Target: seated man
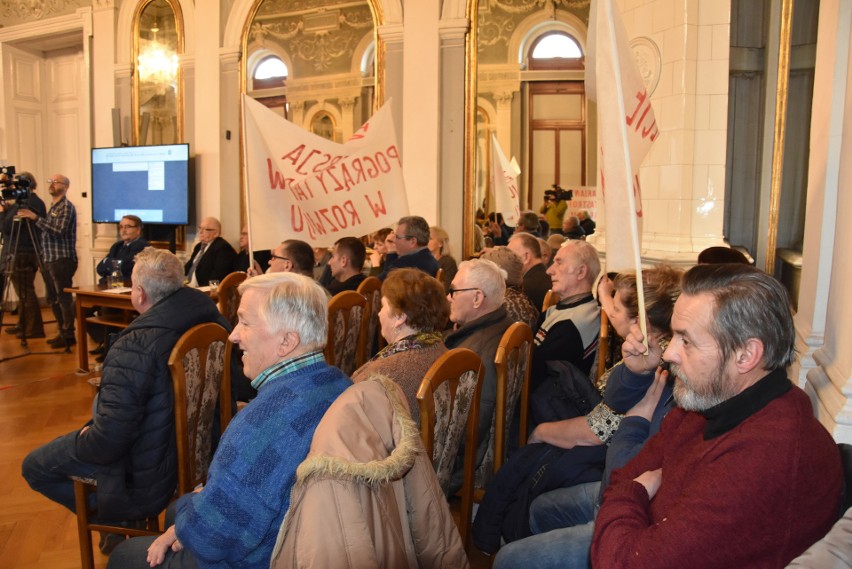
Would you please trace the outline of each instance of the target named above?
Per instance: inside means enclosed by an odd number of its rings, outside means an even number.
[[[494,263],[486,260],[469,260],[461,263],[457,274],[448,293],[450,301],[450,319],[454,324],[454,331],[445,337],[445,344],[448,349],[469,348],[481,357],[485,371],[481,392],[476,465],[478,471],[491,441],[490,433],[495,411],[496,399],[496,369],[494,360],[499,343],[506,330],[513,323],[503,304],[505,289],[505,272]],[[450,488],[452,494],[461,487],[462,461],[457,459],[457,465]],[[491,475],[490,468],[488,472],[481,472],[483,485]],[[463,459],[464,447],[459,450],[459,457]]]
[[[672,319],[673,337],[663,356],[675,377],[674,396],[678,407],[669,413],[658,432],[626,467],[614,472],[595,523],[591,555],[594,568],[671,567],[783,567],[829,531],[839,508],[843,476],[838,448],[825,428],[815,419],[810,398],[787,378],[787,369],[795,358],[796,333],[785,288],[770,276],[746,265],[698,265],[686,273]]]
[[[250,267],[248,251],[249,241],[249,234],[247,226],[243,226],[240,233],[239,242],[239,250],[234,260],[232,267],[231,272],[248,272]],[[269,264],[270,254],[269,250],[253,251],[253,274],[263,274],[267,269]]]
[[[383,281],[391,270],[399,268],[413,268],[421,270],[431,276],[436,276],[439,266],[438,262],[429,250],[428,245],[431,236],[430,227],[424,218],[417,216],[408,216],[400,219],[397,226],[394,237],[395,252],[389,252],[386,258],[385,268],[378,278]]]
[[[538,238],[534,237],[528,232],[517,232],[510,238],[508,247],[522,260],[523,280],[523,291],[538,310],[542,309],[545,296],[552,286],[551,278],[543,261],[541,244]]]
[[[237,254],[231,245],[221,235],[221,223],[215,217],[208,217],[203,219],[198,228],[198,236],[199,242],[193,250],[192,256],[185,266],[186,280],[193,286],[206,286],[212,278],[220,281],[232,272],[234,260]]]
[[[188,329],[200,323],[215,322],[227,327],[227,323],[208,296],[194,289],[183,287],[184,273],[180,261],[168,251],[148,248],[136,256],[132,277],[131,302],[140,315],[121,333],[105,359],[98,400],[92,420],[80,430],[65,435],[31,452],[23,461],[22,474],[32,488],[75,512],[75,498],[71,476],[97,479],[97,520],[102,521],[140,520],[160,513],[173,497],[177,482],[177,459],[175,445],[172,381],[166,362],[175,343]]]
[[[563,221],[562,232],[566,239],[573,240],[585,240],[586,234],[578,217],[574,216],[566,216]]]
[[[120,269],[124,279],[129,280],[132,274],[135,256],[148,246],[148,242],[141,236],[143,225],[142,219],[134,215],[124,215],[119,222],[119,229],[120,239],[112,245],[107,255],[98,264],[96,270],[100,277],[99,284],[105,284],[108,276],[112,274],[114,267],[113,261],[120,261]]]
[[[287,272],[299,274],[313,279],[314,252],[311,246],[307,243],[300,240],[290,239],[284,241],[272,250],[270,258],[269,267],[266,272],[271,273]]]
[[[349,290],[356,291],[358,287],[366,278],[362,271],[366,256],[366,249],[364,245],[359,239],[352,237],[345,237],[340,239],[335,243],[332,254],[328,262],[332,279],[326,287],[332,296],[340,292]]]
[[[568,361],[584,374],[589,374],[596,355],[600,328],[600,309],[591,292],[593,284],[600,271],[600,264],[595,247],[583,241],[568,241],[560,248],[547,272],[552,279],[552,290],[559,295],[560,301],[542,314],[535,335],[530,389],[532,393],[545,382],[548,372],[547,362],[553,360]],[[545,419],[532,417],[535,423]]]
[[[322,351],[327,337],[327,297],[323,289],[313,280],[300,275],[283,273],[256,276],[240,284],[239,322],[229,338],[243,349],[243,370],[258,392],[257,397],[235,416],[224,433],[210,465],[206,485],[200,491],[182,496],[175,504],[175,522],[161,537],[132,539],[118,547],[110,558],[109,566],[123,569],[153,566],[165,562],[167,567],[268,567],[279,530],[290,503],[290,490],[296,479],[296,469],[307,455],[315,429],[328,408],[352,382],[343,373],[325,362]]]

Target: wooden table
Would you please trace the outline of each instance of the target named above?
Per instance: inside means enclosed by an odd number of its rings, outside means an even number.
[[[79,370],[85,372],[90,371],[88,359],[88,333],[87,325],[92,324],[99,324],[121,329],[126,328],[138,314],[133,307],[130,296],[130,286],[111,289],[104,285],[90,285],[86,286],[66,288],[64,291],[75,295],[77,338],[77,353]],[[103,316],[87,316],[87,310],[95,307],[107,307],[121,310],[121,314],[111,314]],[[215,303],[218,298],[217,290],[212,290],[209,286],[197,287],[200,291],[205,292]]]
[[[77,346],[78,366],[81,371],[89,371],[88,352],[88,323],[101,324],[118,328],[126,328],[137,314],[132,306],[129,287],[118,289],[111,289],[101,285],[91,285],[64,289],[64,291],[75,295],[75,301],[77,336]],[[87,310],[96,307],[106,307],[119,309],[125,311],[119,315],[101,318],[96,316],[87,316]]]

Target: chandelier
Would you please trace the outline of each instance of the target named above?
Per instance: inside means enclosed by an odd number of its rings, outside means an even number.
[[[175,86],[177,77],[178,65],[178,57],[175,50],[157,40],[157,33],[159,29],[155,20],[151,30],[153,36],[151,40],[143,40],[138,57],[138,74],[141,81],[149,82],[164,86],[168,85]]]

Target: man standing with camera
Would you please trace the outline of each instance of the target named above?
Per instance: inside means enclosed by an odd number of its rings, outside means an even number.
[[[554,188],[544,191],[544,203],[540,210],[548,224],[551,234],[562,234],[563,219],[567,209],[567,204],[559,193],[565,192],[555,185]]]
[[[5,275],[9,275],[20,303],[18,324],[7,329],[7,333],[14,334],[20,339],[45,337],[43,322],[37,294],[34,287],[35,275],[38,267],[37,252],[33,239],[39,240],[39,231],[33,226],[28,227],[17,215],[19,211],[30,210],[41,216],[46,215],[46,208],[42,199],[34,193],[38,185],[30,172],[21,172],[15,179],[16,192],[23,188],[27,195],[8,201],[0,198],[0,227],[3,237],[3,248],[0,266],[10,263],[3,272],[3,283],[0,287],[0,298],[4,297],[6,281]]]
[[[59,334],[47,342],[55,348],[66,347],[76,344],[72,295],[64,290],[72,285],[72,280],[77,268],[76,239],[76,209],[66,196],[70,183],[69,179],[61,174],[56,174],[48,180],[52,203],[46,215],[40,215],[31,210],[20,210],[18,216],[30,219],[41,232],[41,239],[43,258],[46,274],[48,301],[51,305],[58,324]]]

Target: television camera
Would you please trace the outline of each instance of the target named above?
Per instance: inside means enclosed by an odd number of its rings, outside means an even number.
[[[545,198],[556,202],[561,201],[569,201],[573,199],[573,190],[566,190],[557,184],[555,183],[551,185],[551,189],[549,189],[544,192]]]
[[[0,201],[8,201],[15,200],[23,204],[30,194],[33,181],[28,175],[16,175],[14,166],[2,166],[0,169]]]

